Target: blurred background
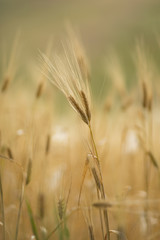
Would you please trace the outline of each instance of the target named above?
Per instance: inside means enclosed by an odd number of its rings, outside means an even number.
[[[159,222],[160,216],[159,195],[160,137],[159,133],[160,125],[159,103],[160,95],[159,79],[160,73],[160,0],[42,0],[0,0],[0,154],[15,160],[22,165],[28,174],[29,163],[33,162],[31,178],[31,183],[25,190],[25,194],[31,203],[39,231],[43,236],[51,231],[57,222],[53,208],[53,198],[55,203],[66,201],[72,176],[71,197],[69,201],[69,209],[77,205],[79,192],[82,181],[83,168],[89,166],[87,154],[92,152],[88,129],[77,123],[78,117],[72,110],[62,94],[49,84],[42,73],[39,50],[45,54],[51,40],[53,45],[51,54],[54,54],[54,50],[59,48],[66,35],[66,24],[70,23],[84,46],[91,67],[91,85],[94,94],[93,103],[93,130],[104,173],[104,181],[107,194],[111,199],[122,202],[126,199],[133,200],[142,200],[142,205],[135,204],[132,210],[129,202],[126,212],[119,206],[110,214],[111,228],[126,232],[129,240],[159,239]],[[0,179],[0,190],[3,182],[6,220],[6,229],[11,235],[15,233],[21,188],[20,172],[16,165],[3,160],[5,165],[0,166],[0,178],[2,171],[2,184]],[[88,234],[84,218],[89,219],[90,212],[88,207],[83,219],[79,214],[74,216],[69,223],[69,228],[72,239],[87,239]],[[24,203],[19,230],[19,239],[34,239]],[[84,182],[84,202],[90,207],[97,192],[94,183],[89,174]],[[98,211],[94,216],[95,226],[95,231],[99,232]],[[0,218],[0,231],[4,230],[2,218]],[[148,234],[148,230],[154,234],[158,232],[157,238]],[[138,57],[136,46],[138,40],[141,44],[137,45],[140,49]],[[44,216],[40,219],[40,209],[44,209]],[[117,64],[113,60],[115,55],[118,59]],[[152,102],[153,93],[153,115],[151,110]],[[157,84],[152,88],[152,82]],[[150,200],[155,204],[149,205]],[[43,232],[40,226],[45,227]],[[141,51],[141,47],[146,49]],[[125,80],[127,84],[127,90],[125,84]],[[81,234],[78,229],[82,229]]]
[[[7,0],[5,1],[0,1],[0,46],[1,56],[10,54],[17,32],[20,33],[19,38],[17,55],[18,61],[17,75],[21,76],[22,72],[24,77],[27,84],[33,77],[28,68],[32,68],[35,63],[38,62],[38,50],[45,51],[49,41],[52,37],[53,41],[57,44],[62,38],[65,28],[66,22],[70,22],[73,27],[78,33],[84,46],[91,65],[92,77],[93,82],[92,84],[94,92],[100,91],[100,86],[106,77],[105,68],[105,62],[111,51],[114,50],[118,56],[125,73],[128,84],[134,81],[133,53],[136,41],[142,37],[157,63],[160,59],[159,49],[157,39],[159,33],[160,21],[160,1],[158,0],[108,0],[83,0],[79,1],[73,0],[31,0],[25,1]],[[1,80],[5,71],[1,63]]]

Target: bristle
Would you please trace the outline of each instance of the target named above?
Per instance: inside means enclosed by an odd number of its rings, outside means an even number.
[[[88,74],[87,66],[83,52],[78,41],[75,38],[71,39],[67,39],[70,41],[66,41],[66,44],[62,43],[63,51],[61,55],[55,54],[55,57],[53,59],[53,64],[45,54],[40,54],[45,66],[44,74],[50,81],[53,84],[64,94],[71,105],[74,109],[81,117],[84,122],[88,125],[91,118],[91,114],[89,109],[88,98],[90,98],[90,95],[88,78],[89,72]],[[80,90],[83,89],[85,93],[85,96],[81,96]]]
[[[85,63],[84,57],[83,57],[79,55],[78,57],[77,55],[77,60],[79,67],[84,79],[86,79],[88,82],[90,78],[90,75],[88,69],[86,65],[86,61]]]
[[[72,95],[68,96],[68,99],[71,104],[75,110],[79,113],[83,121],[88,125],[89,121],[88,123],[88,118],[87,117],[83,111],[73,97],[71,96]]]
[[[73,31],[73,29],[71,27],[67,26],[67,28],[70,40],[72,43],[75,53],[79,67],[80,70],[82,75],[85,80],[89,81],[90,77],[89,69],[88,65],[88,61],[83,47],[81,43]]]
[[[81,90],[80,95],[81,93],[81,97],[85,108],[85,111],[89,121],[90,123],[91,117],[91,113],[89,108],[89,104],[88,103],[87,98],[84,92]]]

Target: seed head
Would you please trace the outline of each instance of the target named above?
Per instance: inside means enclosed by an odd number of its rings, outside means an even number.
[[[79,55],[79,50],[77,47],[78,45],[75,46],[75,41],[67,41],[65,47],[62,43],[63,49],[62,54],[54,55],[53,61],[49,60],[44,54],[41,54],[42,58],[45,63],[44,65],[48,69],[44,72],[45,76],[47,71],[49,74],[47,77],[66,97],[68,101],[72,107],[80,116],[83,121],[87,124],[89,124],[91,118],[90,107],[90,102],[89,83],[86,72],[88,72],[86,63],[82,66],[79,62],[79,56],[81,56],[81,61],[82,63],[83,54]]]

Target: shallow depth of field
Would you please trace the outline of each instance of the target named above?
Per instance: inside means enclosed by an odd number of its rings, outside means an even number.
[[[89,1],[7,1],[0,1],[0,157],[0,239],[7,240],[43,240],[54,239],[67,240],[71,239],[84,240],[136,240],[160,240],[160,69],[160,35],[159,31],[160,23],[159,1]],[[52,68],[48,59],[54,64]],[[80,75],[80,79],[73,78]],[[88,84],[90,89],[90,95],[88,89]],[[59,86],[59,90],[54,84]]]

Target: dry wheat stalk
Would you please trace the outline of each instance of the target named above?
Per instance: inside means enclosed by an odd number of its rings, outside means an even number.
[[[96,169],[93,167],[92,169],[91,167],[92,174],[94,178],[97,188],[97,189],[101,190],[101,182],[99,177],[98,176]]]
[[[84,79],[86,79],[88,82],[90,79],[90,75],[89,64],[87,59],[86,54],[82,45],[80,41],[79,35],[77,39],[77,37],[71,26],[68,25],[67,28],[69,34],[69,38],[71,42],[73,42],[74,47],[77,60],[78,64]]]
[[[95,239],[94,232],[93,224],[92,213],[92,208],[90,206],[86,206],[84,210],[83,208],[82,214],[83,212],[83,216],[88,228],[89,234],[90,239],[93,240]]]
[[[102,177],[100,162],[96,146],[94,139],[92,130],[90,122],[91,118],[90,103],[90,99],[89,84],[88,79],[85,78],[86,73],[83,69],[79,63],[79,61],[76,47],[74,45],[74,41],[69,41],[71,42],[67,42],[67,47],[63,47],[63,53],[61,56],[55,55],[54,58],[53,63],[42,53],[41,56],[45,64],[43,64],[47,67],[47,71],[44,71],[44,74],[49,71],[50,75],[46,77],[65,95],[72,108],[78,113],[83,121],[88,125],[90,133],[93,148],[93,152],[94,152],[96,156],[98,169],[98,173],[96,172],[95,168],[91,170],[96,183],[99,190],[101,194],[101,198],[105,199],[105,194]],[[108,240],[110,240],[109,226],[107,210],[106,209],[103,211],[104,215],[104,223],[105,223]],[[99,179],[98,175],[101,177]]]

